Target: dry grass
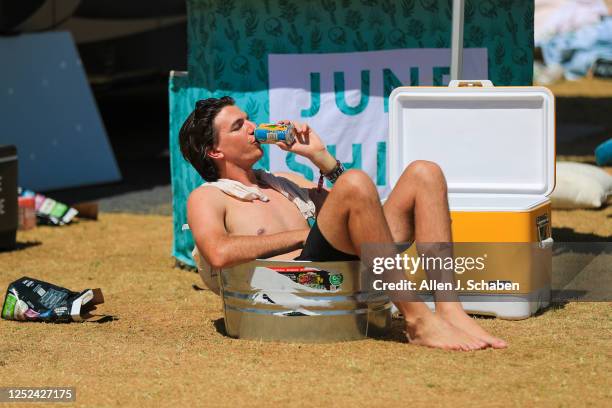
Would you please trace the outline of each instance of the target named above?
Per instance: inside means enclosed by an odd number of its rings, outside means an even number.
[[[554,227],[553,234],[556,241],[567,242],[597,241],[599,242],[612,240],[612,205],[608,204],[605,208],[596,210],[557,210],[552,213]]]
[[[264,343],[227,338],[217,330],[222,316],[219,299],[208,291],[195,291],[191,285],[201,285],[198,275],[175,268],[169,255],[171,239],[171,217],[145,215],[103,214],[98,222],[83,222],[63,228],[44,227],[20,233],[17,240],[27,248],[17,251],[0,253],[0,287],[25,274],[75,289],[102,287],[107,301],[98,311],[117,317],[108,323],[46,324],[0,321],[0,373],[4,386],[76,386],[78,406],[268,405],[273,404],[304,406],[334,405],[415,406],[481,406],[603,406],[610,398],[611,309],[609,303],[572,303],[524,321],[480,320],[483,326],[511,342],[509,350],[468,353],[445,352],[412,346],[399,341],[401,327],[395,327],[391,339],[317,345]]]
[[[612,319],[610,303],[570,303],[521,322],[481,319],[482,326],[511,342],[508,350],[459,353],[425,349],[401,342],[401,327],[395,326],[390,340],[370,340],[332,344],[278,344],[229,339],[220,332],[222,313],[219,299],[208,291],[195,291],[192,285],[202,285],[198,275],[174,268],[170,255],[172,218],[163,216],[115,214],[102,214],[98,222],[83,221],[63,228],[41,227],[18,235],[22,250],[0,253],[0,289],[25,274],[78,290],[90,287],[102,287],[107,301],[98,311],[116,317],[107,323],[45,324],[0,321],[0,375],[4,386],[76,386],[79,406],[232,406],[239,405],[352,406],[607,406],[612,396],[610,384]],[[558,98],[586,97],[567,101],[557,116],[570,122],[595,123],[611,130],[607,105],[593,100],[612,96],[611,82],[588,81],[551,86]],[[603,241],[612,234],[612,205],[603,210],[556,211],[552,214],[555,238],[567,241]]]
[[[596,78],[585,78],[578,81],[563,81],[547,86],[554,94],[557,97],[565,98],[570,97],[593,98],[610,98],[612,95],[612,80]]]

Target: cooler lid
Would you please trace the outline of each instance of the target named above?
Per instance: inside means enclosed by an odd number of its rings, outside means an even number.
[[[428,160],[437,163],[445,173],[449,193],[482,193],[505,194],[548,195],[553,191],[555,180],[555,119],[554,96],[546,87],[494,87],[490,81],[452,81],[448,87],[398,87],[391,94],[389,100],[389,138],[388,155],[390,186],[394,185],[406,167],[414,160]]]

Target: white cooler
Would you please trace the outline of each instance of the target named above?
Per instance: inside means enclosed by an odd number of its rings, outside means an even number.
[[[541,87],[494,87],[490,81],[478,81],[451,81],[449,87],[398,87],[391,93],[389,100],[390,129],[388,151],[390,185],[395,184],[406,167],[414,160],[427,160],[437,163],[442,169],[447,180],[454,242],[483,243],[470,246],[456,244],[455,255],[479,255],[471,252],[487,253],[489,260],[484,271],[465,272],[460,280],[501,281],[519,284],[520,289],[511,291],[465,290],[459,293],[466,310],[471,313],[492,315],[509,319],[524,319],[549,304],[551,287],[551,214],[549,197],[555,185],[555,119],[554,96],[548,89]]]

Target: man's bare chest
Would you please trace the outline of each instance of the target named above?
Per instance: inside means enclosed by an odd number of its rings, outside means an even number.
[[[245,201],[233,198],[229,198],[226,208],[225,225],[228,232],[233,235],[266,235],[298,229],[307,228],[308,224],[296,206],[281,194],[271,189],[263,189],[262,191],[268,196],[269,201],[265,202],[260,200],[249,201]]]

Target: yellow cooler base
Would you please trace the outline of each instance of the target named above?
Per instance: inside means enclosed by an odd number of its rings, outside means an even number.
[[[487,255],[486,268],[482,271],[468,271],[456,277],[464,282],[468,280],[492,282],[501,281],[518,284],[519,290],[503,291],[503,293],[491,291],[460,291],[459,296],[465,309],[470,313],[496,316],[505,319],[524,319],[534,314],[540,309],[550,304],[552,261],[550,246],[552,242],[550,222],[551,218],[550,201],[546,202],[533,208],[523,211],[451,211],[453,241],[455,242],[455,256],[478,256]],[[465,245],[460,243],[475,243]]]

